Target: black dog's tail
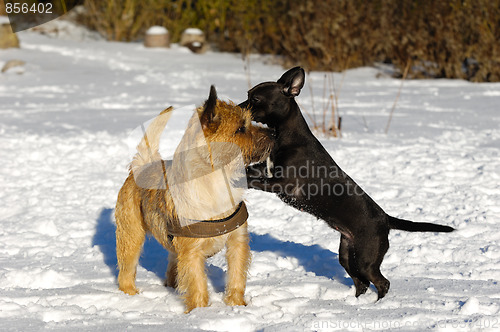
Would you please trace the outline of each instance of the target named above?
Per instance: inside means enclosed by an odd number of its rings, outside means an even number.
[[[410,221],[393,217],[388,215],[389,226],[391,229],[395,229],[407,231],[412,232],[450,232],[454,231],[454,228],[447,226],[440,225],[431,223],[415,222]]]

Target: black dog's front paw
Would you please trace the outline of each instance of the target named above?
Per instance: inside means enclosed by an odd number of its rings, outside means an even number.
[[[254,189],[255,185],[253,186],[250,184],[259,184],[259,188],[261,184],[262,185],[268,184],[267,183],[269,178],[260,176],[256,177],[249,175],[247,175],[247,181],[252,189],[253,187]]]
[[[259,171],[249,167],[246,170],[246,175],[247,179],[252,179],[252,178],[256,179],[262,177]]]
[[[266,177],[260,176],[254,177],[250,175],[247,174],[247,180],[248,188],[260,190],[267,191],[269,179]]]
[[[266,163],[259,163],[257,164],[251,165],[247,167],[246,166],[246,170],[247,178],[265,178],[266,176]]]

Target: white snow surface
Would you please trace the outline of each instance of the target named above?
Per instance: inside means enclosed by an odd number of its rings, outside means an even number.
[[[184,48],[148,49],[139,44],[87,40],[55,39],[30,32],[21,32],[21,49],[0,50],[0,66],[11,58],[26,61],[22,74],[9,71],[0,75],[0,186],[0,331],[123,331],[127,329],[150,331],[318,331],[423,330],[446,331],[497,330],[500,326],[500,93],[500,83],[476,84],[458,80],[405,80],[388,135],[383,132],[401,83],[374,68],[361,68],[333,74],[344,131],[341,140],[317,135],[339,165],[367,191],[389,214],[410,220],[436,222],[457,228],[453,234],[390,232],[390,247],[382,265],[382,272],[391,282],[390,292],[379,302],[373,285],[366,294],[355,299],[353,283],[338,262],[339,235],[322,221],[285,205],[275,195],[249,190],[247,197],[253,257],[246,292],[247,307],[228,307],[222,302],[226,265],[223,253],[207,260],[211,306],[186,313],[179,294],[163,285],[168,253],[152,238],[147,239],[137,272],[138,295],[130,296],[118,291],[113,211],[117,194],[126,177],[130,157],[127,139],[132,130],[172,104],[176,108],[202,104],[214,83],[222,100],[244,101],[250,78],[252,84],[278,79],[284,70],[263,56],[252,55],[249,68],[239,54],[208,52],[203,55],[192,54]],[[317,120],[322,116],[324,73],[316,72],[306,76],[306,85],[297,100],[304,112],[315,110]]]

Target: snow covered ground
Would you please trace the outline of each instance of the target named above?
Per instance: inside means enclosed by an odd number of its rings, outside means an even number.
[[[476,84],[455,80],[405,81],[388,135],[382,133],[401,83],[370,67],[334,74],[344,131],[342,139],[320,138],[323,144],[341,166],[390,214],[412,220],[436,222],[458,228],[450,234],[390,232],[390,247],[381,269],[392,285],[387,297],[377,302],[374,288],[356,300],[353,285],[338,262],[339,235],[324,223],[289,207],[272,195],[253,191],[248,192],[249,222],[253,258],[246,293],[247,307],[226,307],[222,301],[226,264],[221,253],[207,261],[211,306],[183,314],[183,303],[176,292],[161,285],[167,264],[166,251],[153,239],[147,240],[137,273],[137,283],[142,293],[132,297],[117,290],[113,210],[117,194],[126,176],[130,157],[127,139],[130,132],[168,106],[200,105],[207,97],[210,84],[215,84],[222,99],[245,100],[249,79],[240,55],[210,52],[201,56],[176,46],[169,49],[145,49],[142,45],[69,38],[52,38],[24,31],[19,34],[22,48],[0,51],[0,67],[9,59],[23,60],[27,64],[0,74],[0,331],[36,331],[44,329],[66,331],[139,330],[188,331],[193,330],[274,331],[387,330],[419,331],[426,329],[441,331],[498,330],[500,321],[500,84]],[[298,99],[303,111],[314,109],[321,115],[324,73],[313,73],[306,78],[306,86]],[[252,84],[279,78],[284,69],[267,63],[265,57],[253,56],[249,71]]]

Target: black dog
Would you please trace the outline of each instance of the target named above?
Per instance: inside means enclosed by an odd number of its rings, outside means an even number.
[[[390,229],[396,229],[414,232],[452,232],[454,228],[428,223],[418,223],[391,217],[360,188],[348,175],[343,172],[312,133],[294,99],[304,86],[305,76],[303,68],[297,67],[288,71],[276,82],[266,82],[253,87],[248,93],[248,99],[238,106],[250,108],[255,121],[265,123],[276,131],[276,141],[270,158],[274,165],[271,175],[267,174],[268,166],[264,163],[249,167],[247,175],[250,188],[276,193],[286,203],[326,221],[328,225],[341,233],[339,260],[353,280],[356,288],[356,297],[365,293],[370,283],[374,284],[378,292],[378,299],[383,298],[389,290],[390,282],[379,272],[383,258],[389,247],[388,236]]]

